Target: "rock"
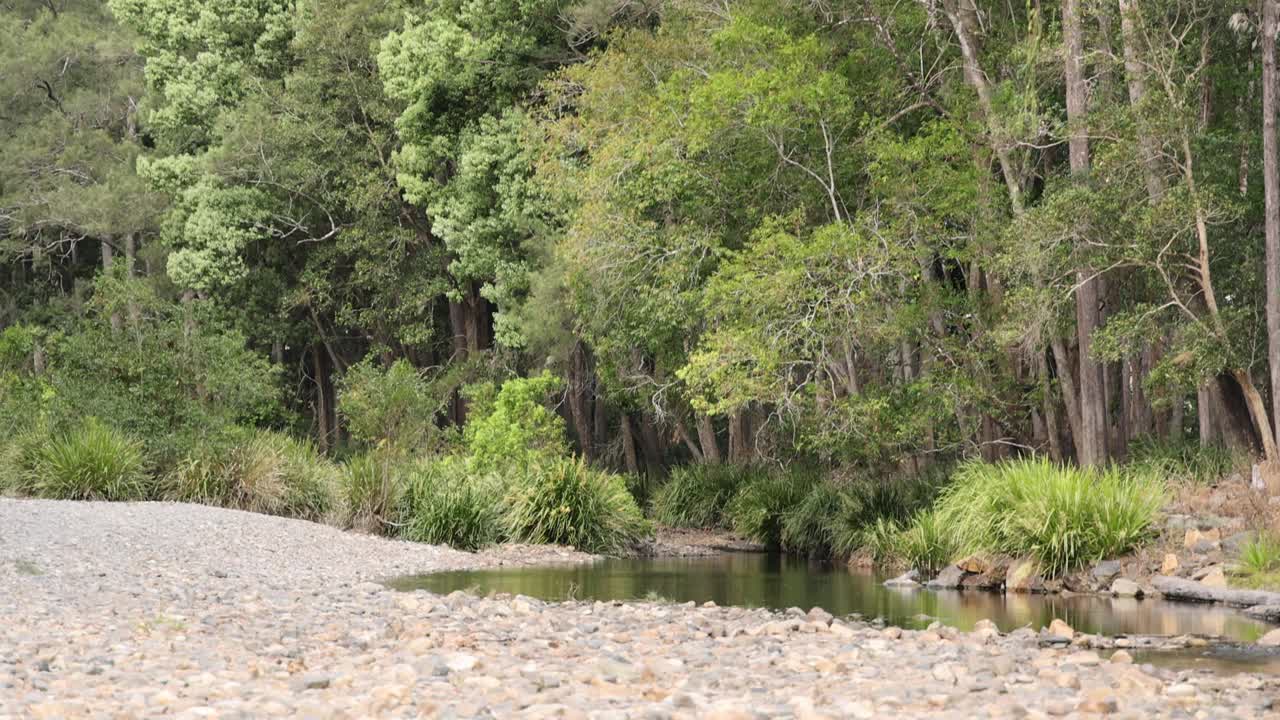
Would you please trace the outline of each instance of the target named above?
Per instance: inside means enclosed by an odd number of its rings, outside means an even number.
[[[973,574],[980,574],[985,572],[990,569],[990,563],[987,558],[980,555],[972,555],[957,563],[957,566],[966,573]]]
[[[890,626],[881,631],[881,633],[884,637],[895,640],[901,638],[903,632],[901,628],[894,626]]]
[[[1053,636],[1064,638],[1069,640],[1075,636],[1075,630],[1063,620],[1055,618],[1051,622],[1047,629],[1048,633]]]
[[[1117,712],[1119,708],[1119,703],[1113,691],[1108,688],[1094,688],[1084,693],[1082,700],[1077,706],[1077,710],[1082,713],[1109,714]]]
[[[1188,549],[1192,549],[1201,539],[1201,532],[1195,527],[1186,529],[1184,536],[1183,546]]]
[[[957,679],[957,675],[951,665],[945,663],[935,664],[931,672],[933,678],[945,684],[952,685],[956,683]]]
[[[1247,615],[1274,624],[1280,624],[1280,604],[1276,605],[1259,605],[1247,607],[1242,611]]]
[[[1163,575],[1172,575],[1179,567],[1179,561],[1177,555],[1173,553],[1166,553],[1161,565],[1160,572]]]
[[[1201,555],[1207,555],[1220,550],[1220,542],[1204,539],[1203,539],[1196,543],[1192,548],[1192,551]]]
[[[830,625],[834,618],[832,614],[819,607],[813,607],[806,616],[811,623],[816,623],[825,627]]]
[[[890,587],[915,587],[919,585],[918,579],[919,573],[913,569],[897,577],[885,581],[884,585]]]
[[[961,587],[961,583],[965,576],[965,571],[958,566],[954,565],[949,565],[942,570],[937,576],[926,583],[928,587],[944,589],[955,589]]]
[[[1142,588],[1135,582],[1126,578],[1117,578],[1111,585],[1110,592],[1117,597],[1140,597],[1144,594]]]
[[[1226,538],[1222,542],[1222,548],[1227,552],[1233,554],[1237,554],[1244,545],[1251,541],[1253,537],[1253,533],[1245,531],[1235,533]]]
[[[1119,561],[1113,560],[1104,560],[1095,565],[1091,572],[1092,577],[1096,580],[1102,583],[1108,583],[1119,575],[1122,569]]]
[[[443,666],[453,673],[467,672],[477,667],[479,659],[472,655],[458,653],[450,655],[445,658],[443,662]]]
[[[1205,584],[1182,578],[1163,576],[1157,576],[1151,580],[1153,585],[1165,598],[1201,602],[1217,602],[1240,608],[1264,605],[1280,605],[1280,593],[1266,591],[1211,587]]]
[[[311,690],[328,688],[332,682],[333,678],[329,673],[311,672],[303,676],[299,684],[304,690]]]
[[[1229,584],[1221,566],[1214,566],[1201,578],[1200,582],[1204,585],[1211,588],[1226,588]]]
[[[1165,689],[1165,694],[1169,697],[1186,699],[1195,697],[1198,693],[1197,687],[1188,683],[1177,683],[1169,686]]]
[[[1008,569],[1005,580],[1006,589],[1013,592],[1038,592],[1043,590],[1043,579],[1040,575],[1038,567],[1034,561],[1029,559],[1013,560]]]
[[[1280,629],[1274,629],[1262,636],[1257,642],[1258,645],[1269,647],[1280,647]]]
[[[1125,664],[1132,664],[1134,660],[1131,654],[1125,650],[1121,649],[1116,651],[1111,655],[1110,660],[1112,663]]]
[[[1068,664],[1084,666],[1093,666],[1101,664],[1101,659],[1094,651],[1079,651],[1068,655],[1063,659],[1063,663]]]

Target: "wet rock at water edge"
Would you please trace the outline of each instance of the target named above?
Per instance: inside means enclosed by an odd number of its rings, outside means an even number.
[[[1092,577],[1096,580],[1102,583],[1108,583],[1117,577],[1122,571],[1121,562],[1114,560],[1104,560],[1095,565],[1091,572]]]
[[[951,589],[956,589],[960,587],[966,574],[964,570],[955,565],[949,565],[942,570],[936,577],[927,582],[927,586],[932,588]]]
[[[1118,578],[1111,584],[1110,591],[1112,595],[1119,597],[1141,597],[1144,593],[1142,588],[1135,582],[1126,578]]]
[[[890,587],[917,587],[920,583],[918,582],[919,572],[913,569],[897,577],[885,581],[884,585]]]
[[[1280,629],[1274,629],[1262,636],[1257,642],[1258,645],[1269,647],[1280,647]]]

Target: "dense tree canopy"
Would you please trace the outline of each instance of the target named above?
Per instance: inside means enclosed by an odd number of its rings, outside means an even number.
[[[0,119],[0,419],[39,415],[56,426],[84,413],[107,417],[132,433],[157,438],[254,424],[312,436],[326,453],[389,444],[425,451],[465,442],[526,445],[500,419],[551,398],[537,425],[566,429],[575,449],[596,464],[652,477],[689,462],[746,464],[801,459],[878,475],[916,474],[938,461],[1042,453],[1087,465],[1124,458],[1131,440],[1196,436],[1275,460],[1280,400],[1280,184],[1276,168],[1273,3],[1187,0],[998,3],[975,0],[355,0],[20,0],[0,6],[0,86],[6,101]]]

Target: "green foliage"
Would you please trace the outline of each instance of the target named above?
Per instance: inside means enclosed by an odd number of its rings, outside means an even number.
[[[1261,575],[1280,570],[1280,539],[1273,534],[1266,532],[1259,532],[1241,547],[1240,562],[1244,570],[1250,575]]]
[[[729,502],[748,476],[744,469],[730,464],[694,464],[681,466],[675,469],[668,480],[654,494],[651,507],[654,520],[660,524],[680,528],[710,528],[726,526],[728,521],[723,512]]]
[[[389,367],[383,369],[368,359],[349,368],[339,383],[338,408],[353,439],[367,447],[389,446],[412,452],[424,449],[433,449],[434,442],[441,434],[436,425],[436,415],[442,408],[439,399],[432,396],[430,386],[420,373],[406,360],[398,360]]]
[[[74,429],[51,438],[36,451],[28,454],[30,464],[25,470],[20,489],[34,496],[53,499],[122,501],[147,499],[151,489],[142,444],[91,416]]]
[[[836,524],[831,521],[840,514],[845,500],[840,490],[830,481],[815,483],[811,490],[797,503],[784,511],[780,541],[781,547],[787,551],[817,557],[825,557],[831,554],[835,545],[835,534]]]
[[[991,465],[971,463],[962,466],[938,502],[935,521],[941,523],[962,553],[985,552],[1034,557],[1048,574],[1062,574],[1094,561],[1123,554],[1154,534],[1154,520],[1164,501],[1164,483],[1150,475],[1113,468],[1102,471],[1057,466],[1044,459],[1027,459]]]
[[[771,547],[780,547],[782,543],[785,516],[805,498],[814,482],[813,476],[805,471],[796,473],[759,471],[750,473],[748,478],[740,487],[725,509],[724,514],[734,531]],[[816,519],[804,519],[800,524],[807,524]]]
[[[1229,477],[1232,473],[1247,469],[1250,463],[1249,458],[1242,453],[1220,445],[1204,446],[1194,439],[1175,442],[1161,442],[1145,436],[1136,440],[1130,446],[1129,467],[1136,472],[1143,472],[1172,481],[1180,481],[1206,485],[1215,484]]]
[[[937,511],[926,511],[916,515],[893,541],[889,541],[885,535],[887,527],[877,528],[875,539],[877,543],[876,551],[892,553],[906,562],[910,567],[915,568],[926,574],[936,573],[956,558],[960,550],[954,531],[949,525],[950,519]]]
[[[332,514],[339,510],[338,471],[329,461],[321,456],[310,442],[271,431],[233,432],[198,445],[171,470],[164,479],[165,495],[174,500],[205,503],[269,514],[319,521],[332,519]]]
[[[468,462],[472,473],[480,475],[506,468],[520,469],[543,457],[559,457],[569,453],[564,420],[547,407],[548,395],[563,388],[564,381],[548,372],[529,378],[513,378],[504,382],[492,400],[488,400],[479,390],[473,388],[470,397],[475,403],[473,418],[466,427],[466,441],[471,454]]]
[[[649,529],[638,506],[626,487],[623,477],[592,468],[580,459],[559,459],[531,465],[509,492],[506,502],[508,508],[505,520],[511,538],[522,542],[566,544],[586,552],[605,553],[621,551],[647,534]]]
[[[476,477],[469,472],[465,461],[457,457],[447,456],[442,458],[421,461],[408,470],[408,475],[396,512],[400,537],[411,541],[450,545],[461,549],[474,550],[504,539],[500,490],[495,480],[489,477]]]
[[[387,532],[398,520],[396,513],[401,504],[409,472],[404,458],[392,452],[375,450],[348,459],[340,468],[339,485],[343,508],[347,515],[345,524],[361,531],[380,533]]]

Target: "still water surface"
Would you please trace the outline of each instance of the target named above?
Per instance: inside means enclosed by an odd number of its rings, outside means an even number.
[[[856,613],[866,618],[882,618],[889,624],[920,629],[936,619],[965,631],[982,618],[993,620],[1005,632],[1025,625],[1038,630],[1056,617],[1063,619],[1079,631],[1107,635],[1139,634],[1160,635],[1203,634],[1249,643],[1271,628],[1227,608],[1160,601],[1080,596],[1066,598],[1058,596],[886,588],[880,576],[824,567],[786,556],[744,553],[702,558],[608,559],[588,564],[504,568],[431,574],[394,579],[389,585],[402,590],[423,589],[442,594],[460,589],[479,594],[499,593],[522,594],[545,600],[583,599],[604,600],[653,599],[779,609],[821,607],[838,616]]]

